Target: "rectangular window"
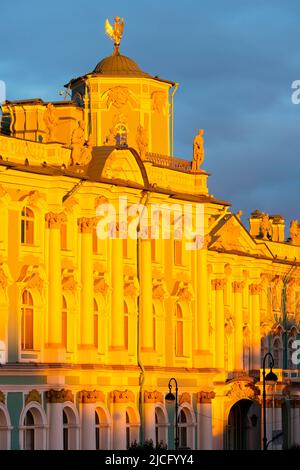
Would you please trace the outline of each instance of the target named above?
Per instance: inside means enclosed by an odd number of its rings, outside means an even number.
[[[98,239],[97,232],[96,228],[93,228],[93,253],[96,254],[98,253]]]
[[[157,240],[152,238],[151,241],[151,256],[152,262],[156,262],[156,242]]]
[[[68,312],[64,311],[62,313],[62,343],[63,347],[67,348],[67,313]]]
[[[123,256],[124,258],[128,258],[128,239],[124,238],[126,239],[123,239]]]
[[[67,248],[67,224],[62,222],[60,231],[61,237],[61,250],[66,250]]]
[[[182,264],[182,241],[180,240],[174,240],[174,264],[178,266],[181,266]]]
[[[21,330],[22,328],[21,337],[21,346],[23,350],[33,350],[33,310],[30,308],[24,308],[23,311],[22,317],[22,321]]]

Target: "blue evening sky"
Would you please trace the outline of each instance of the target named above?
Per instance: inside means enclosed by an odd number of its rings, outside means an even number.
[[[46,100],[60,100],[58,93],[69,79],[92,70],[98,61],[112,52],[112,43],[104,36],[104,22],[107,16],[111,21],[117,15],[125,18],[125,29],[121,52],[137,61],[144,71],[181,83],[175,98],[175,156],[192,159],[192,139],[201,126],[205,129],[205,161],[203,167],[212,175],[209,179],[210,193],[232,203],[234,210],[242,209],[246,217],[255,208],[272,214],[280,213],[288,219],[300,217],[299,197],[300,165],[300,105],[293,105],[291,99],[291,83],[300,78],[300,0],[172,0],[117,0],[113,1],[91,0],[52,0],[47,2],[39,0],[12,0],[1,4],[0,16],[1,22],[0,79],[7,83],[7,99],[40,97]]]

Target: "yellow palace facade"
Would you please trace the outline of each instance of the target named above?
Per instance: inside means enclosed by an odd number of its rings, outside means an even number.
[[[300,232],[297,222],[292,223],[290,240],[285,239],[283,217],[253,212],[249,230],[240,222],[240,214],[232,214],[228,203],[210,196],[207,186],[208,173],[199,167],[205,153],[193,162],[173,157],[173,104],[177,83],[144,73],[134,61],[121,54],[117,40],[113,54],[100,62],[93,71],[70,81],[66,86],[66,100],[50,103],[37,99],[5,102],[2,107],[0,145],[0,449],[126,449],[134,442],[152,441],[174,448],[175,426],[174,403],[165,400],[170,378],[178,381],[178,415],[179,447],[195,449],[260,449],[262,436],[262,384],[261,363],[264,353],[272,351],[278,383],[267,387],[266,425],[269,448],[278,449],[300,443],[300,403],[299,372],[292,355],[299,330],[300,270]],[[99,204],[112,204],[118,212],[119,197],[126,197],[127,205],[176,204],[201,204],[204,211],[204,245],[201,249],[187,250],[184,240],[175,238],[175,223],[171,216],[170,239],[99,238],[97,228]]]

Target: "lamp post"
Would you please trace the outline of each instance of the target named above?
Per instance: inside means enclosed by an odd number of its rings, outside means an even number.
[[[266,427],[266,381],[270,384],[274,384],[276,383],[278,379],[276,374],[272,371],[272,369],[274,365],[274,359],[271,353],[269,352],[267,353],[266,353],[263,359],[263,450],[267,450],[268,445]],[[270,359],[269,368],[270,366],[270,372],[266,375],[265,365],[267,357],[271,358]]]
[[[164,398],[168,401],[172,401],[171,402],[175,401],[175,437],[174,441],[175,445],[175,450],[178,450],[179,441],[178,428],[178,384],[176,379],[175,378],[171,378],[168,385],[169,391]],[[172,392],[172,381],[174,381],[175,385],[175,396]]]

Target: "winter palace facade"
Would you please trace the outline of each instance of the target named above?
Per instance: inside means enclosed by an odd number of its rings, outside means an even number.
[[[208,174],[202,167],[204,154],[202,132],[195,138],[193,162],[173,157],[174,99],[177,83],[143,72],[133,60],[121,54],[117,41],[113,54],[99,62],[93,71],[72,80],[67,84],[65,100],[50,103],[37,99],[3,102],[0,146],[0,449],[126,449],[135,442],[151,441],[174,448],[175,428],[175,403],[165,400],[170,379],[175,378],[178,384],[178,416],[179,448],[204,449],[260,449],[262,444],[262,358],[269,350],[273,355],[277,384],[267,386],[266,423],[269,449],[278,449],[300,444],[300,389],[298,364],[293,360],[294,342],[299,334],[300,302],[300,230],[296,221],[291,222],[290,237],[286,239],[284,218],[279,215],[266,215],[257,210],[251,214],[249,230],[230,209],[230,204],[210,195],[207,185]],[[108,238],[99,238],[98,225],[101,215],[97,208],[112,204],[119,221],[127,208],[136,204],[148,209],[153,205],[202,207],[204,216],[202,245],[196,249],[188,249],[184,235],[177,237],[175,216],[170,216],[169,238],[145,236],[121,238],[122,224],[118,221]],[[120,209],[120,197],[128,205]],[[116,19],[115,32],[121,23]]]

